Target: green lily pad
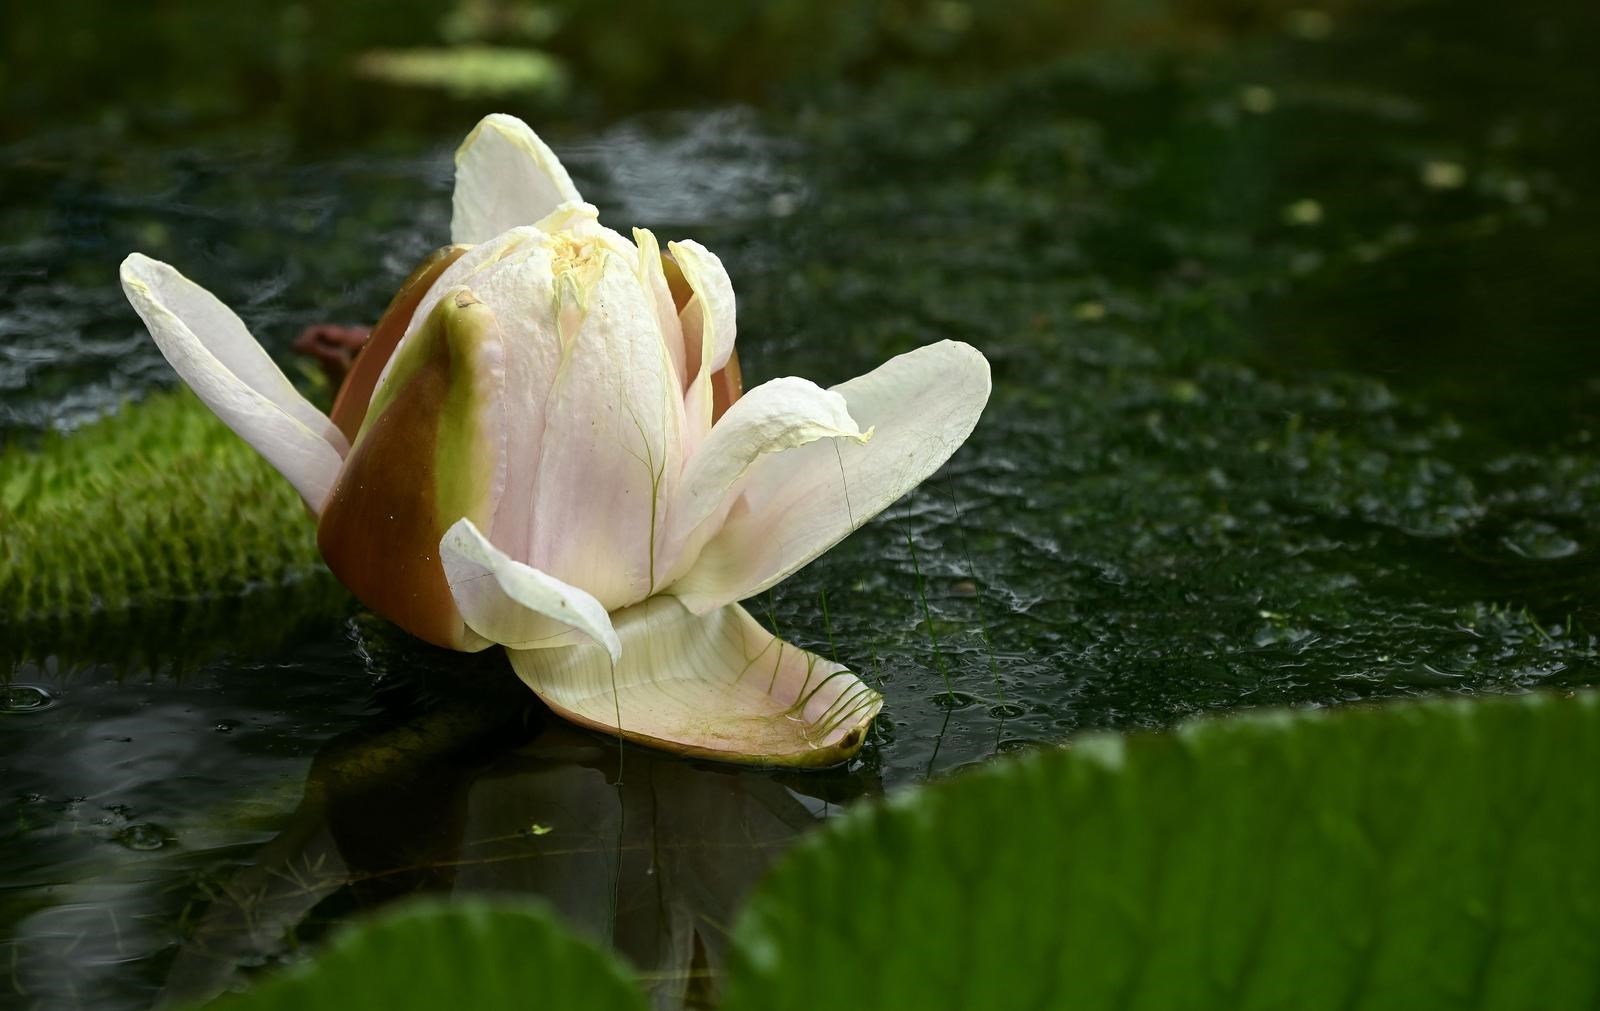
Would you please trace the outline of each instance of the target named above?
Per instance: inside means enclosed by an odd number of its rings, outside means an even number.
[[[357,1009],[470,1008],[474,1011],[523,1011],[529,1007],[642,1010],[646,1004],[618,961],[561,929],[539,906],[481,902],[450,905],[423,901],[341,935],[315,963],[274,978],[244,996],[218,1002],[232,1011],[353,1011]]]
[[[37,448],[15,443],[0,450],[0,628],[123,612],[136,607],[234,596],[252,589],[281,586],[325,572],[317,554],[313,521],[287,483],[189,392],[155,394],[71,435],[47,438]]]
[[[1188,724],[1172,733],[1086,737],[1069,749],[1042,751],[900,797],[899,803],[855,811],[792,853],[758,893],[739,924],[726,1006],[729,1010],[837,1007],[977,1008],[1589,1008],[1600,983],[1600,863],[1592,855],[1600,825],[1600,794],[1592,779],[1600,757],[1600,697],[1587,694],[1257,715]]]

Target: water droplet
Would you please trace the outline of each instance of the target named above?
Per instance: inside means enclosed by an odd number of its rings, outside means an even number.
[[[55,697],[47,690],[41,687],[23,684],[14,684],[0,688],[0,713],[27,713],[41,711],[55,705]]]
[[[229,733],[239,725],[237,720],[224,720],[218,722],[214,727],[215,732],[222,733]]]
[[[167,831],[158,825],[151,823],[140,823],[126,827],[112,838],[127,849],[139,851],[151,851],[160,849],[172,840]]]
[[[1027,711],[1024,707],[1013,703],[998,703],[989,707],[989,713],[993,718],[1005,720],[1017,719],[1026,715]]]

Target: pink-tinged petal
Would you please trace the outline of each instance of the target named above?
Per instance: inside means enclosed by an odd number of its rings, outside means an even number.
[[[290,481],[313,511],[320,510],[338,473],[348,442],[331,421],[298,393],[247,330],[241,320],[218,299],[165,263],[134,253],[123,261],[120,272],[123,289],[168,362],[208,407]]]
[[[864,443],[872,434],[861,430],[849,414],[844,397],[804,379],[791,377],[773,380],[753,389],[718,420],[687,464],[668,513],[667,536],[659,542],[658,569],[666,586],[693,563],[707,539],[719,529],[741,488],[744,476],[762,457],[803,446],[821,439],[845,439]]]
[[[844,762],[858,751],[883,699],[849,670],[776,638],[736,604],[697,617],[670,596],[657,596],[610,616],[621,644],[621,661],[614,663],[605,649],[592,645],[509,652],[515,672],[559,715],[599,731],[683,755],[753,765],[819,767]]]
[[[493,310],[506,340],[504,350],[507,389],[516,393],[503,403],[507,443],[514,455],[516,465],[508,467],[505,488],[491,520],[482,527],[499,547],[520,561],[529,558],[533,526],[540,520],[533,512],[534,488],[544,438],[546,401],[563,357],[557,321],[552,238],[531,225],[512,230],[472,249],[443,272],[419,310],[418,319],[424,319],[445,292],[466,284]],[[413,337],[407,336],[401,343],[402,350]],[[387,382],[387,374],[379,383],[380,391]]]
[[[670,256],[662,255],[660,265],[673,302],[682,350],[673,352],[675,359],[680,352],[683,358],[682,378],[686,396],[699,373],[699,364],[702,358],[704,333],[699,303],[690,309],[695,294],[678,263]],[[742,372],[736,347],[730,347],[725,364],[711,374],[710,385],[712,400],[711,423],[715,422],[743,393]],[[703,389],[696,391],[695,403],[703,403]]]
[[[669,243],[669,250],[692,294],[689,306],[699,305],[699,333],[702,351],[701,364],[709,363],[709,370],[713,372],[723,367],[736,344],[736,300],[731,280],[719,258],[699,243],[691,240]]]
[[[504,489],[507,469],[505,343],[494,313],[465,288],[456,288],[437,303],[420,330],[400,346],[319,521],[318,545],[334,574],[368,607],[420,638],[452,649],[481,649],[489,643],[466,627],[455,605],[438,552],[442,534],[462,516],[485,524]]]
[[[557,274],[593,279],[597,266],[605,256],[632,266],[640,252],[622,236],[599,225],[594,207],[576,202],[558,207],[536,225],[516,228],[472,249],[444,271],[418,313],[424,316],[443,289],[466,283],[494,309],[505,333],[516,337],[507,344],[507,388],[519,392],[505,403],[508,444],[515,448],[516,458],[492,522],[483,528],[496,546],[512,557],[546,569],[547,558],[536,558],[538,530],[545,529],[544,543],[559,542],[564,536],[561,518],[540,503],[546,487],[540,475],[546,444],[546,419],[552,412],[551,398],[557,376],[575,360],[567,354],[589,296],[567,281],[557,294]],[[642,349],[662,344],[654,318],[638,318],[633,334]],[[585,350],[579,369],[591,374],[606,367]],[[647,301],[641,281],[634,279],[635,304]],[[624,289],[630,282],[620,273],[606,283]],[[681,404],[668,405],[674,433]],[[613,608],[638,597],[608,602]],[[563,400],[570,411],[571,391]],[[638,453],[650,447],[633,446]],[[574,266],[591,265],[573,272]]]
[[[678,295],[668,278],[667,266],[673,262],[662,255],[656,237],[646,229],[634,229],[632,242],[617,232],[598,223],[598,210],[591,204],[579,203],[562,205],[537,224],[538,228],[552,235],[563,234],[586,241],[593,241],[634,264],[638,280],[655,315],[657,333],[665,348],[682,387],[686,389],[691,379],[686,362]],[[685,281],[681,281],[685,304],[692,296]],[[733,385],[737,388],[737,363],[733,362]],[[726,395],[726,382],[714,387]],[[682,279],[674,263],[672,270]]]
[[[463,285],[476,289],[481,284],[485,274],[498,268],[501,262],[515,258],[521,251],[544,240],[545,234],[532,224],[509,229],[482,243],[467,246],[466,251],[443,270],[424,296],[407,330],[407,336],[416,331],[445,293]]]
[[[557,252],[557,315],[561,326],[563,361],[545,405],[543,438],[533,487],[531,550],[520,559],[562,581],[585,589],[612,610],[645,598],[654,580],[653,544],[664,531],[665,511],[679,476],[682,409],[671,362],[655,328],[653,310],[631,263],[600,245],[569,242]],[[496,545],[518,557],[495,531]]]
[[[408,330],[420,304],[443,272],[470,248],[464,245],[450,245],[437,250],[423,261],[404,282],[372,330],[340,388],[331,412],[331,419],[347,439],[354,439],[364,419],[378,379],[392,357],[402,337]]]
[[[686,389],[691,377],[687,374],[682,330],[674,297],[666,275],[658,242],[653,233],[646,229],[634,228],[633,233],[635,246],[638,252],[638,274],[655,311],[659,330],[679,381],[679,390]]]
[[[561,647],[585,641],[580,635],[602,647],[613,661],[620,658],[621,646],[606,610],[592,595],[513,559],[490,543],[469,519],[464,518],[451,527],[439,545],[446,576],[457,606],[468,626],[479,635],[507,647],[520,650]]]
[[[874,430],[871,441],[859,444],[833,438],[762,458],[747,473],[741,500],[689,570],[670,590],[695,612],[705,613],[765,590],[811,561],[927,478],[960,447],[975,426],[990,393],[989,364],[977,350],[964,343],[945,341],[896,357],[874,371],[833,388],[845,398],[851,419]]]
[[[513,227],[534,224],[562,203],[582,201],[568,174],[549,147],[521,120],[507,114],[493,114],[480,121],[456,152],[456,182],[453,201],[452,242],[480,244]]]
[[[686,367],[692,375],[684,397],[686,418],[685,437],[686,452],[692,454],[716,418],[716,376],[728,363],[734,352],[736,340],[736,301],[731,281],[719,258],[697,242],[683,241],[668,244],[672,260],[691,296],[681,309],[679,319],[684,342]]]

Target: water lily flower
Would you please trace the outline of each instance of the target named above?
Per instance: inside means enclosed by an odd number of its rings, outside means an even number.
[[[720,259],[693,240],[668,245],[641,228],[628,237],[602,226],[550,149],[520,119],[494,114],[474,128],[457,153],[451,244],[425,260],[394,298],[325,415],[299,394],[228,307],[172,267],[135,253],[120,268],[124,290],[166,358],[206,404],[292,483],[317,519],[319,548],[333,572],[363,603],[425,641],[462,651],[504,645],[517,674],[554,712],[587,727],[688,755],[759,764],[827,765],[854,755],[883,700],[850,671],[774,637],[737,604],[791,575],[932,474],[968,438],[990,394],[988,362],[969,345],[947,341],[917,349],[830,390],[791,376],[741,390],[733,287]]]

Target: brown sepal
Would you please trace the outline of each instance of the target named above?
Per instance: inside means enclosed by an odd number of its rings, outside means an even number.
[[[353,442],[363,422],[378,379],[410,323],[422,299],[446,268],[455,262],[471,246],[456,244],[443,247],[426,258],[402,284],[356,357],[336,397],[330,416],[336,427]]]

